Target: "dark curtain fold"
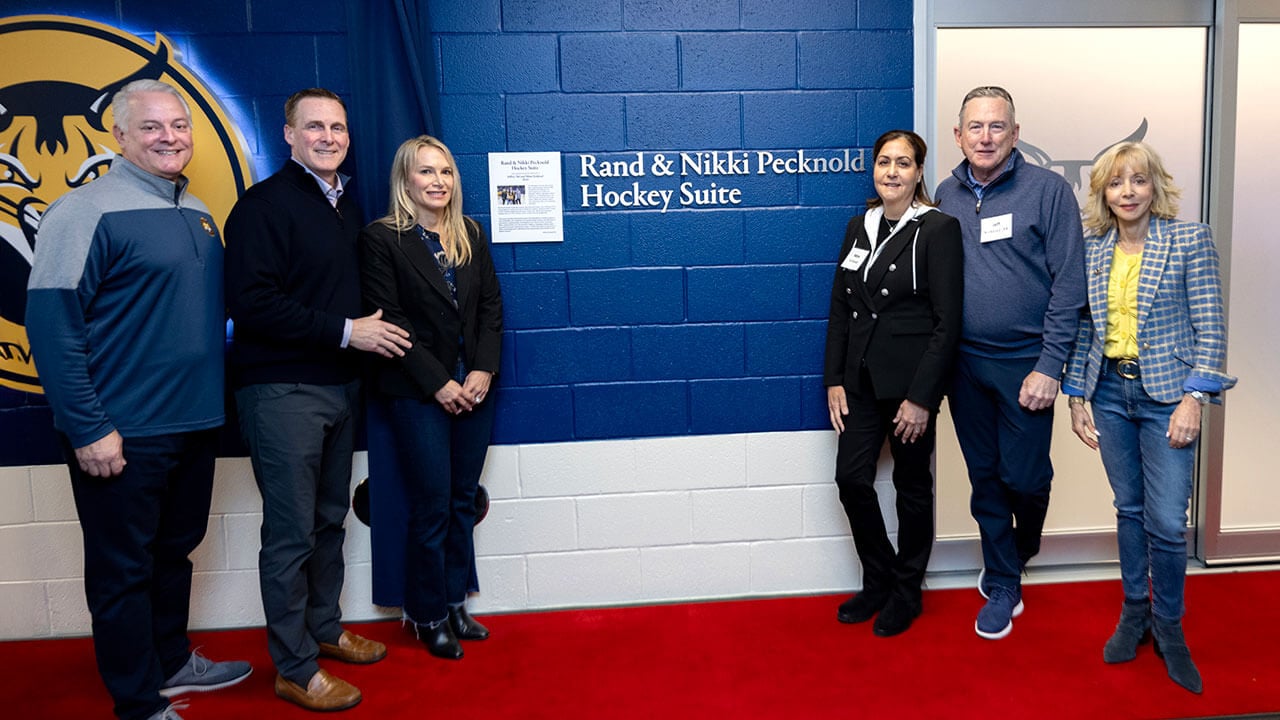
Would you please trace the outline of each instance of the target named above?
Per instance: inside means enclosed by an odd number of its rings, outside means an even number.
[[[355,188],[368,220],[385,214],[388,204],[388,187],[391,164],[395,150],[404,140],[424,133],[435,135],[438,127],[439,105],[437,73],[427,0],[347,0],[348,61],[351,91],[349,113],[356,178]]]

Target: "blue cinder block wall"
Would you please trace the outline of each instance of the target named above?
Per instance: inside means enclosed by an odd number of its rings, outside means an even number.
[[[488,225],[487,152],[561,151],[565,183],[565,242],[494,247],[506,306],[506,332],[495,439],[499,443],[814,429],[828,425],[820,374],[827,296],[844,224],[871,192],[869,149],[866,173],[751,175],[732,179],[745,195],[742,205],[701,209],[638,210],[579,208],[579,167],[583,153],[605,160],[634,159],[636,153],[867,148],[884,129],[912,126],[912,3],[908,0],[706,0],[432,0],[429,8],[441,109],[440,134],[459,159],[467,212]],[[285,0],[198,0],[162,6],[142,0],[7,0],[3,14],[54,13],[99,20],[147,37],[158,30],[177,43],[187,64],[224,95],[224,101],[246,137],[259,178],[276,170],[289,154],[281,136],[283,99],[295,89],[316,84],[349,94],[344,0],[317,0],[304,7]],[[0,411],[4,426],[27,427],[20,413],[48,411],[21,397]],[[353,147],[353,152],[392,152],[394,148]]]
[[[564,167],[565,243],[495,246],[508,314],[497,442],[510,443],[647,436],[795,430],[827,427],[821,359],[831,275],[845,223],[871,192],[870,174],[754,175],[732,178],[747,198],[741,206],[666,211],[580,208],[581,155],[610,161],[634,159],[636,153],[866,148],[886,129],[911,126],[912,3],[902,0],[803,0],[785,3],[739,0],[692,3],[674,0],[486,0],[431,3],[431,20],[439,61],[443,136],[460,160],[468,211],[487,221],[487,152],[560,151]]]

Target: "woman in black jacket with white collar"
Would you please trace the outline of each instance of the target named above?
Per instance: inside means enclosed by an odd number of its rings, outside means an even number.
[[[839,606],[838,619],[846,623],[865,622],[878,614],[874,634],[887,637],[906,631],[922,610],[921,588],[934,537],[933,482],[930,464],[935,442],[935,420],[952,365],[961,331],[963,294],[963,253],[959,222],[932,208],[923,180],[926,143],[914,132],[894,129],[878,138],[873,149],[876,197],[868,200],[868,212],[849,221],[833,285],[826,343],[824,376],[831,424],[839,434],[835,478],[862,566],[862,591]],[[876,463],[887,436],[894,462],[893,481],[897,495],[898,551],[890,544],[875,489]]]
[[[501,293],[485,234],[478,223],[462,214],[462,194],[456,164],[447,146],[431,136],[421,136],[402,143],[393,161],[390,212],[363,230],[360,237],[363,302],[370,312],[383,311],[382,319],[409,330],[412,346],[403,357],[377,360],[370,399],[389,420],[392,443],[408,503],[408,532],[404,552],[404,613],[431,654],[454,660],[463,657],[458,640],[484,640],[489,632],[466,612],[465,601],[472,565],[476,491],[489,444],[494,415],[492,380],[498,370],[503,323]],[[380,491],[377,477],[370,482],[373,495]],[[397,562],[396,553],[388,553],[382,561]],[[380,563],[376,546],[372,562]]]

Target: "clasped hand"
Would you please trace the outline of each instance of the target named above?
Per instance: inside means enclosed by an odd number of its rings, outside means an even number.
[[[466,376],[462,385],[451,379],[435,393],[435,398],[445,411],[455,415],[472,410],[487,398],[493,374],[485,371],[471,371]]]

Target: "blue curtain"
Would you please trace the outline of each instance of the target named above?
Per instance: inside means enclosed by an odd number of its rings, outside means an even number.
[[[355,189],[368,220],[381,216],[387,211],[390,168],[395,150],[404,140],[424,133],[435,135],[439,110],[435,53],[426,0],[346,0],[351,95],[350,117],[352,138],[352,154],[355,159]]]

